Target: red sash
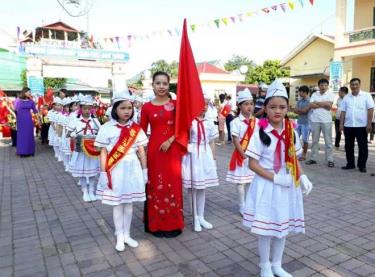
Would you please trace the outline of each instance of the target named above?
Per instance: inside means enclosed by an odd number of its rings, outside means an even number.
[[[243,137],[240,142],[241,147],[243,151],[247,151],[246,150],[250,141],[250,139],[254,131],[255,127],[255,123],[256,119],[254,119],[256,118],[250,119],[245,135]],[[232,171],[236,169],[237,165],[242,166],[245,159],[241,156],[240,152],[236,149],[233,152],[232,156],[230,161],[229,168]]]
[[[108,185],[111,190],[112,188],[111,171],[118,163],[128,152],[131,147],[135,141],[139,132],[141,129],[141,127],[133,122],[130,127],[120,127],[122,128],[119,140],[110,152],[107,157],[106,166],[106,171],[108,178],[109,183]]]
[[[222,112],[220,112],[222,116],[226,117],[231,111],[231,105],[227,104],[229,105],[225,105],[221,111]]]

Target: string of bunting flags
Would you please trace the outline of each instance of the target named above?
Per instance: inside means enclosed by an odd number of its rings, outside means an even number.
[[[261,14],[266,15],[277,12],[281,12],[294,11],[298,4],[301,8],[305,7],[306,2],[308,2],[312,5],[314,5],[314,0],[289,0],[282,3],[276,4],[253,11],[247,11],[234,15],[218,18],[199,24],[192,24],[189,26],[192,32],[196,32],[199,28],[213,28],[220,29],[220,28],[241,23],[250,18]],[[119,36],[99,38],[94,38],[93,34],[89,34],[87,37],[87,43],[89,48],[113,48],[122,49],[127,47],[130,48],[134,41],[140,41],[149,40],[158,36],[161,37],[180,37],[180,28],[176,27],[138,34],[134,33],[123,36]],[[20,27],[17,27],[17,40],[20,41]],[[34,35],[32,32],[31,37],[34,41]]]
[[[274,12],[281,11],[285,13],[289,10],[293,11],[296,7],[296,1],[289,0],[289,1],[282,3],[277,4],[257,10],[253,11],[248,11],[235,15],[218,18],[209,21],[201,24],[191,24],[190,28],[194,33],[198,29],[204,27],[215,27],[218,29],[233,24],[242,23],[247,19],[254,16],[262,14],[270,14]],[[100,43],[109,44],[107,43],[116,44],[119,49],[124,44],[122,43],[127,43],[127,47],[131,47],[133,41],[141,41],[148,40],[154,37],[159,36],[180,37],[180,29],[176,27],[173,28],[149,32],[150,33],[133,34],[129,34],[125,36],[106,37],[96,40]],[[308,1],[312,5],[314,5],[314,0],[298,0],[300,6],[304,9],[305,3]]]

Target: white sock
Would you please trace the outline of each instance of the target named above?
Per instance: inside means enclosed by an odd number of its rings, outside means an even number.
[[[113,207],[113,219],[115,227],[115,234],[118,235],[123,235],[124,231],[123,227],[124,225],[124,208],[122,204],[118,205]]]
[[[192,190],[193,189],[189,188],[187,190],[187,200],[189,208],[190,213],[193,214],[192,198]]]
[[[87,188],[87,181],[86,177],[80,177],[80,184],[82,189],[85,188]]]
[[[258,250],[260,258],[260,263],[263,264],[269,263],[270,259],[271,240],[271,237],[269,236],[264,236],[260,235],[258,239]]]
[[[275,265],[280,265],[281,267],[283,253],[284,251],[286,239],[286,237],[282,237],[284,238],[274,238],[272,244],[272,264]]]
[[[196,189],[192,189],[192,200],[193,198],[192,203],[193,213],[194,217],[197,217],[198,216],[197,209],[197,191]]]
[[[237,184],[238,200],[239,206],[240,208],[245,206],[245,184]]]
[[[198,216],[203,218],[204,217],[205,201],[205,189],[198,189],[196,193],[196,199],[197,205],[196,203],[197,209],[197,214]]]
[[[130,237],[130,230],[132,218],[133,211],[133,207],[132,203],[127,203],[123,204],[123,230],[125,237]]]
[[[282,258],[285,246],[286,238],[287,237],[282,237],[284,238],[274,238],[272,245],[272,270],[274,274],[279,276],[280,277],[292,277],[292,275],[284,270],[281,265],[282,265]]]
[[[95,195],[96,190],[95,177],[89,177],[89,191],[93,192]]]

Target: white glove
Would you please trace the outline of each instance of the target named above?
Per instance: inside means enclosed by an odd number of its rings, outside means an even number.
[[[273,180],[274,183],[283,187],[290,187],[293,182],[293,179],[291,174],[287,174],[283,172],[278,172],[280,173],[275,174]]]
[[[76,138],[77,137],[77,133],[74,131],[70,133],[70,137],[72,138]]]
[[[313,185],[306,175],[301,175],[300,178],[300,182],[302,191],[307,197],[311,191],[313,187]]]
[[[188,144],[187,147],[187,152],[191,153],[193,149],[193,144]]]
[[[98,187],[105,188],[107,188],[109,183],[108,177],[106,172],[100,172],[99,178],[98,181]]]
[[[144,182],[145,184],[148,183],[148,169],[146,168],[142,170]]]

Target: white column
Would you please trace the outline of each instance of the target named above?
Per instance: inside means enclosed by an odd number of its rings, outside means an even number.
[[[348,39],[345,35],[346,30],[346,26],[347,4],[347,0],[336,0],[336,8],[335,37],[335,48],[339,48],[344,46],[348,43]],[[335,50],[334,60],[337,61],[341,61],[342,57]]]

